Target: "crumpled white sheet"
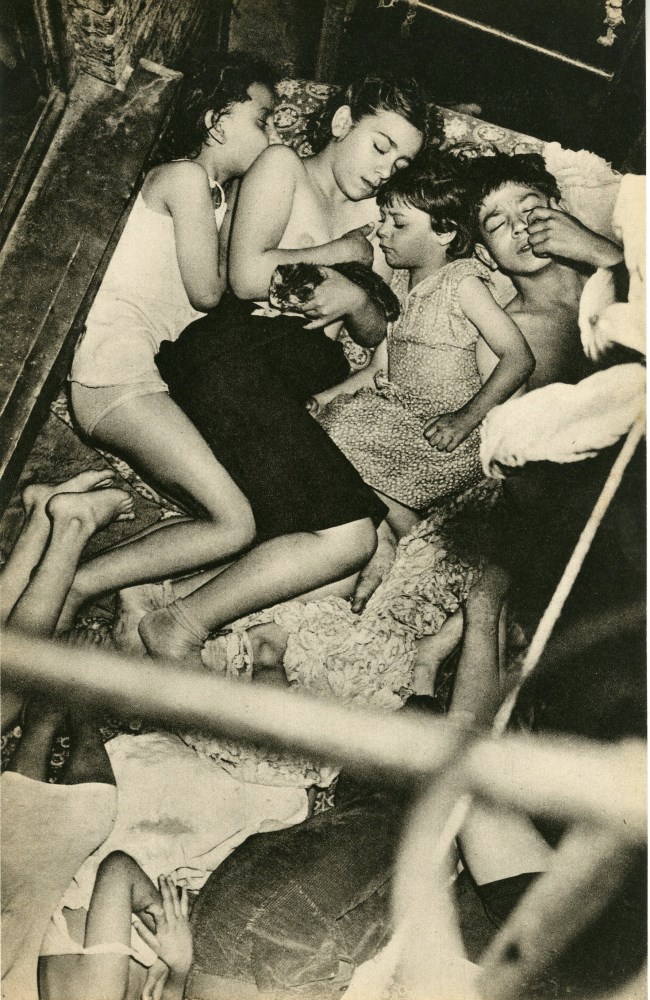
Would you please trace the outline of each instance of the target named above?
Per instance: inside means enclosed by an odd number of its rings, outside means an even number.
[[[160,874],[175,874],[177,882],[198,890],[214,869],[248,836],[292,826],[304,820],[308,812],[307,792],[302,788],[255,785],[242,781],[199,756],[173,734],[155,732],[136,736],[120,735],[106,744],[118,790],[117,817],[111,834],[81,867],[60,904],[71,909],[88,908],[99,862],[112,851],[121,850],[131,855],[155,883]]]
[[[556,179],[562,195],[562,207],[591,229],[611,239],[617,239],[612,224],[613,214],[621,183],[621,176],[603,158],[585,150],[576,151],[564,148],[557,142],[545,143],[543,154],[547,169]]]
[[[625,175],[622,180],[612,218],[613,239],[623,244],[625,261],[630,281],[627,302],[616,302],[614,277],[611,269],[600,269],[589,278],[583,290],[580,306],[579,323],[582,343],[586,354],[595,361],[615,342],[646,355],[646,180],[644,176]]]
[[[535,390],[520,398],[512,399],[490,411],[483,422],[481,430],[481,458],[485,474],[494,478],[505,478],[505,470],[522,466],[528,462],[541,461],[568,463],[592,457],[600,450],[613,444],[625,433],[645,410],[645,366],[633,363],[612,367],[587,378],[576,385],[557,383]]]

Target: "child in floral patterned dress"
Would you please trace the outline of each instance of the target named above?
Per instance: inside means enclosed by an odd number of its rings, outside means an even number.
[[[517,326],[496,303],[488,287],[489,271],[474,258],[468,198],[456,164],[438,152],[395,174],[379,191],[378,200],[381,209],[380,244],[389,265],[399,270],[392,283],[403,303],[403,313],[386,338],[388,378],[375,376],[376,387],[338,395],[317,415],[320,422],[365,479],[389,506],[389,523],[401,535],[436,501],[456,495],[482,479],[478,427],[488,410],[507,399],[522,386],[534,370],[534,359]],[[482,386],[475,358],[478,338],[482,336],[500,361]]]

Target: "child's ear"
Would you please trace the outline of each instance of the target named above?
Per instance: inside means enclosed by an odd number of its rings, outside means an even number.
[[[475,243],[475,254],[480,261],[491,270],[496,271],[498,267],[496,263],[485,246],[480,243]]]
[[[453,229],[446,232],[439,232],[434,230],[438,243],[442,246],[448,246],[454,239],[457,235],[457,229]]]
[[[217,143],[222,144],[225,140],[225,135],[217,119],[215,121],[215,115],[212,110],[208,110],[205,114],[204,119],[204,124],[207,131],[211,138],[215,140]]]
[[[337,109],[332,119],[331,126],[332,135],[337,139],[342,139],[348,134],[353,124],[352,114],[349,105],[343,105]]]

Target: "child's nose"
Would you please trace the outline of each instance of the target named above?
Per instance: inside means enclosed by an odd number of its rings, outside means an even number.
[[[378,161],[375,170],[377,177],[384,181],[390,177],[391,173],[391,165],[387,163],[382,160]]]
[[[516,217],[513,226],[513,231],[517,236],[527,229],[527,217],[522,215]]]

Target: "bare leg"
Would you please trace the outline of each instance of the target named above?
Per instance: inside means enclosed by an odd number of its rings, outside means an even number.
[[[27,486],[22,492],[22,501],[25,513],[25,518],[22,530],[0,574],[0,623],[4,625],[21,595],[28,585],[32,574],[42,556],[49,539],[51,525],[46,513],[47,502],[57,492],[83,492],[110,484],[114,480],[111,472],[102,470],[85,472],[59,485],[35,484]]]
[[[99,730],[98,720],[83,707],[72,706],[68,712],[70,743],[70,751],[62,772],[62,784],[78,784],[91,782],[115,785],[115,779],[110,761]]]
[[[487,566],[480,580],[470,592],[466,604],[466,626],[460,663],[449,716],[486,725],[491,722],[500,701],[499,680],[499,656],[504,604],[509,582],[506,572],[495,566]],[[477,884],[481,885],[524,873],[544,871],[553,852],[527,817],[475,802],[463,827],[460,839],[464,857]]]
[[[123,456],[144,478],[200,519],[162,522],[157,529],[99,555],[80,567],[59,622],[59,629],[64,630],[70,627],[80,606],[91,598],[134,584],[184,573],[208,564],[228,559],[252,544],[255,532],[254,520],[247,500],[215,457],[195,427],[165,392],[160,392],[126,401],[100,421],[94,435],[99,443]]]
[[[376,493],[388,508],[387,520],[397,539],[404,537],[422,518],[415,510],[376,490]]]
[[[267,541],[246,554],[223,573],[184,599],[146,616],[140,624],[140,635],[151,656],[184,660],[188,666],[201,667],[200,650],[209,633],[246,614],[288,599],[329,582],[346,577],[368,561],[376,543],[376,533],[369,518],[323,531],[312,533],[299,533]]]
[[[226,564],[220,567],[178,579],[165,581],[159,584],[145,584],[121,591],[119,595],[118,614],[112,632],[113,637],[119,649],[134,655],[146,655],[146,649],[140,637],[138,626],[146,614],[168,606],[170,603],[188,596],[226,570],[230,564]],[[295,598],[303,602],[315,601],[330,597],[339,597],[347,601],[352,596],[359,574],[355,573],[345,578],[315,589]]]
[[[40,698],[32,698],[27,705],[22,730],[22,737],[7,769],[40,782],[47,781],[52,744],[56,733],[61,727],[65,717],[64,708]]]
[[[94,533],[111,522],[119,513],[130,511],[133,502],[129,494],[119,489],[103,489],[86,493],[58,493],[51,497],[46,506],[46,511],[51,523],[51,532],[49,545],[27,589],[23,594],[10,615],[9,622],[11,626],[36,635],[48,636],[52,634],[75,573],[83,548]]]
[[[92,489],[113,480],[104,472],[89,472],[56,486],[29,486],[24,497],[29,519],[4,569],[1,582],[8,620],[12,627],[49,637],[52,633],[84,545],[92,532],[107,523],[122,510],[130,509],[131,501],[128,494],[116,489]],[[12,690],[4,689],[2,701],[2,729],[15,722],[23,703],[22,697]],[[79,517],[67,517],[76,509],[82,510],[85,529],[78,530]],[[69,487],[72,491],[91,489],[90,493],[58,492]],[[69,498],[60,503],[59,497]],[[52,516],[58,509],[61,515]]]
[[[463,636],[463,645],[449,715],[454,716],[460,721],[466,719],[473,725],[490,725],[501,700],[499,681],[499,623],[509,583],[508,575],[498,566],[488,564],[479,580],[470,591],[465,606],[465,628]]]

